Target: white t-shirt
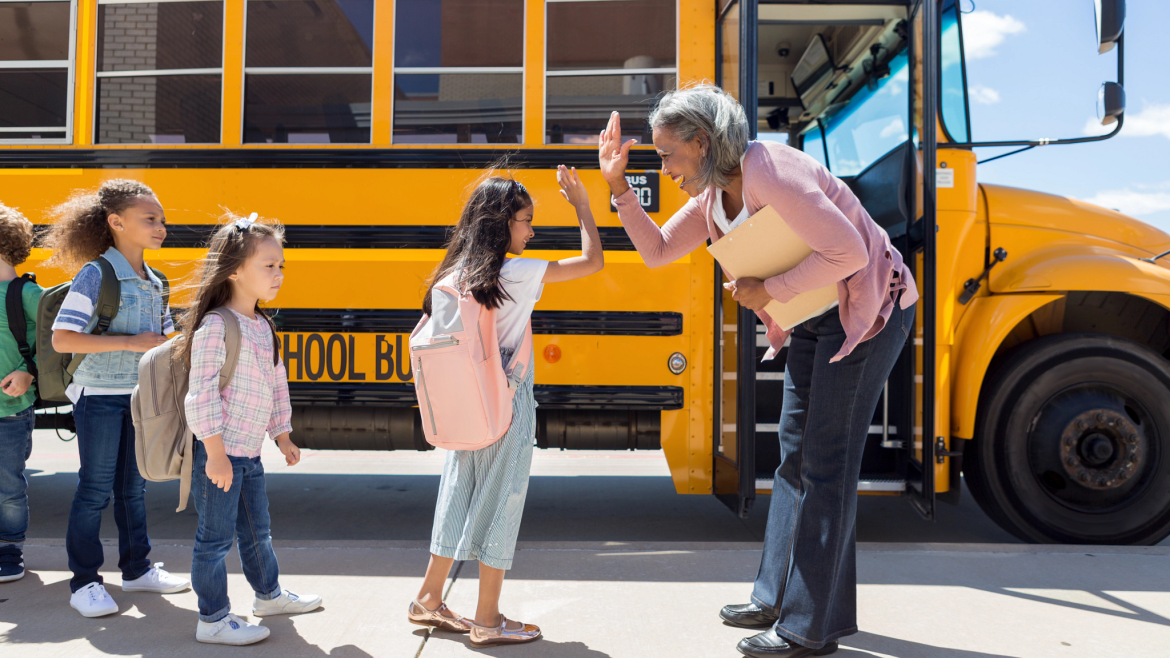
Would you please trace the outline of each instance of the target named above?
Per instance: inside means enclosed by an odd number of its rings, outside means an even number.
[[[522,343],[526,326],[534,309],[535,303],[539,300],[543,290],[542,280],[548,265],[548,261],[536,259],[520,258],[510,258],[502,265],[500,276],[502,286],[512,301],[505,300],[497,312],[497,332],[500,348],[515,350]]]
[[[738,215],[733,220],[729,222],[722,200],[723,193],[722,189],[716,187],[716,196],[712,211],[712,219],[722,232],[726,234],[739,225],[748,218],[747,206],[745,201]]]

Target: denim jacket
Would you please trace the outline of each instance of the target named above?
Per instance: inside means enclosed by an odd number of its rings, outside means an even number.
[[[126,259],[117,249],[111,247],[103,255],[112,265],[120,284],[120,296],[118,313],[111,322],[108,333],[134,335],[149,331],[161,333],[165,306],[162,282],[148,266],[146,270],[149,282],[140,278]],[[138,365],[143,353],[131,351],[114,351],[88,354],[73,376],[73,382],[81,386],[100,388],[126,388],[128,393],[137,383]],[[93,315],[86,327],[86,332],[92,331],[100,318],[96,307]],[[85,267],[99,267],[90,262]]]

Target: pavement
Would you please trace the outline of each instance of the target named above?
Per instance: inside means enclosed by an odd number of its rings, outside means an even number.
[[[405,607],[416,594],[428,558],[427,543],[440,455],[433,453],[388,454],[315,452],[291,470],[265,452],[282,586],[324,596],[324,608],[302,616],[263,618],[273,632],[268,640],[244,649],[195,643],[196,597],[191,591],[169,595],[120,592],[112,518],[103,524],[107,555],[103,576],[120,609],[118,615],[86,620],[70,609],[63,526],[76,476],[76,449],[38,432],[29,466],[33,527],[26,551],[27,577],[0,585],[0,658],[100,656],[307,656],[428,658],[477,654],[563,658],[734,657],[736,641],[753,632],[722,625],[716,614],[721,605],[747,601],[759,561],[767,498],[748,520],[737,519],[711,497],[676,495],[657,453],[563,453],[538,451],[515,566],[504,585],[501,607],[507,616],[542,626],[545,638],[530,645],[476,651],[464,636],[426,630],[406,622]],[[861,498],[859,518],[858,609],[860,632],[843,639],[838,657],[938,658],[1166,656],[1170,645],[1170,545],[1139,547],[1024,546],[991,524],[968,499],[957,508],[941,506],[937,523],[922,522],[898,499]],[[176,574],[190,571],[193,516],[173,512],[178,490],[165,483],[147,486],[154,559]],[[473,616],[477,589],[475,563],[459,563],[451,576],[446,599],[453,611]],[[249,613],[251,593],[234,554],[229,559],[229,587],[236,614]]]

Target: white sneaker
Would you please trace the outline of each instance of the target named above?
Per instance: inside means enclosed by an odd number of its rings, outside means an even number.
[[[109,595],[102,584],[94,582],[71,594],[70,605],[83,616],[89,618],[98,617],[118,613],[118,606]]]
[[[190,580],[173,575],[162,569],[163,563],[159,562],[154,564],[148,572],[136,579],[123,581],[122,588],[123,592],[144,591],[167,594],[184,591],[190,587]]]
[[[216,623],[210,623],[200,620],[197,627],[196,640],[203,643],[220,644],[241,646],[256,643],[268,637],[270,633],[270,629],[264,626],[247,623],[235,615],[230,613],[225,617]]]
[[[315,595],[298,595],[286,589],[282,591],[281,595],[274,599],[265,601],[266,600],[255,599],[253,605],[253,614],[258,617],[283,614],[296,614],[308,612],[316,609],[322,605],[322,597]]]

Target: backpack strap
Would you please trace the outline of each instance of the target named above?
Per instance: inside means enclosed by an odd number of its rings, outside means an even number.
[[[531,366],[531,361],[533,353],[533,338],[531,320],[526,325],[524,337],[520,346],[512,356],[510,366],[506,371],[509,388],[514,391],[518,389],[525,379]]]
[[[163,301],[162,310],[162,314],[160,322],[160,333],[162,333],[165,326],[167,314],[169,308],[170,290],[170,286],[169,281],[165,274],[160,270],[153,267],[147,266],[161,281],[163,289],[162,297]]]
[[[94,306],[94,312],[98,317],[98,322],[90,333],[97,335],[103,335],[107,332],[112,321],[117,314],[120,303],[120,284],[115,271],[111,263],[102,256],[90,262],[99,266],[101,274],[100,288],[97,300]],[[74,354],[65,369],[71,379],[86,357],[88,353]]]
[[[241,333],[238,320],[232,312],[226,307],[220,307],[207,312],[222,318],[225,324],[225,343],[227,355],[219,374],[219,388],[221,392],[227,388],[231,381],[239,361],[241,346]]]
[[[190,495],[194,457],[194,433],[188,429],[185,433],[183,445],[183,458],[180,469],[180,497],[178,506],[175,512],[181,512],[186,508]]]
[[[27,341],[27,325],[23,302],[23,289],[26,282],[35,282],[35,274],[27,273],[10,282],[6,295],[5,304],[9,328],[18,346],[18,350],[24,359],[27,370],[34,378],[39,374],[33,357],[33,350]]]
[[[120,284],[113,266],[104,256],[91,261],[99,266],[101,273],[101,285],[97,301],[94,307],[94,311],[98,316],[98,321],[92,333],[100,335],[108,331],[110,325],[117,314],[120,302]]]

